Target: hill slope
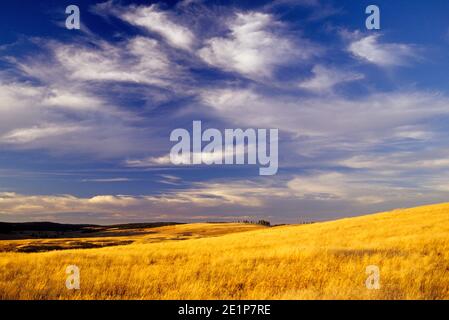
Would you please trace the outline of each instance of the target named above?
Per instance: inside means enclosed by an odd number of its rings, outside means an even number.
[[[0,253],[0,298],[59,299],[124,299],[129,298],[142,299],[449,299],[449,204],[441,204],[309,225],[286,226],[235,233],[206,238],[151,243],[137,241],[130,245],[86,250],[69,250],[40,253]],[[81,269],[81,290],[70,291],[65,288],[65,267],[75,264]],[[380,271],[380,290],[368,290],[364,284],[368,276],[365,272],[368,265],[377,265]],[[187,228],[190,225],[177,225],[176,229]],[[210,225],[204,224],[205,231]]]

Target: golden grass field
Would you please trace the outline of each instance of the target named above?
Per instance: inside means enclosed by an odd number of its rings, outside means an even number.
[[[72,249],[32,253],[6,252],[28,242],[69,241],[68,239],[34,240],[0,240],[3,250],[0,254],[0,299],[7,299],[449,299],[449,204],[441,204],[307,225],[293,225],[268,228],[254,225],[234,224],[190,224],[156,228],[141,234],[89,240],[93,241],[112,240],[119,241],[128,240],[131,244],[91,249]],[[68,265],[78,265],[81,273],[81,290],[68,290],[65,285],[66,277],[65,270]],[[364,284],[368,275],[364,272],[368,265],[377,265],[380,269],[380,290],[368,290]]]

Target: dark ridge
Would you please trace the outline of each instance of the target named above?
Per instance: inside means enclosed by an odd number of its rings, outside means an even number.
[[[121,224],[104,226],[89,224],[65,224],[49,222],[36,222],[12,223],[0,222],[0,233],[5,234],[16,232],[24,232],[26,231],[33,232],[96,232],[112,228],[120,229],[121,230],[132,229],[153,228],[180,224],[182,223],[170,222],[139,223]]]
[[[91,227],[95,227],[95,225],[79,224],[64,224],[48,222],[36,222],[14,223],[10,223],[0,222],[0,233],[9,233],[17,231],[64,231],[62,232],[71,231],[79,231],[85,228]]]

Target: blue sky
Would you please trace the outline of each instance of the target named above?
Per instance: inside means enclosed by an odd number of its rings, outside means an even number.
[[[108,223],[162,220],[181,221],[259,219],[290,223],[329,219],[422,204],[447,201],[449,193],[448,123],[449,115],[449,33],[449,2],[436,0],[430,5],[423,1],[335,1],[313,0],[243,1],[57,1],[3,1],[0,12],[0,221],[44,221]],[[260,177],[257,166],[173,166],[167,159],[172,144],[169,140],[170,132],[177,127],[191,130],[192,120],[201,120],[206,128],[279,128],[279,170],[276,176]],[[365,8],[371,4],[379,5],[381,13],[381,30],[367,30]],[[65,8],[73,3],[81,9],[81,30],[67,30]]]

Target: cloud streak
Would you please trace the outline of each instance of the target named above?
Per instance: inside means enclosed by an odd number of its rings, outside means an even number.
[[[312,68],[313,77],[303,81],[299,85],[300,88],[308,90],[319,93],[322,93],[327,91],[331,91],[334,87],[345,83],[363,79],[365,75],[358,73],[339,70],[331,67],[326,67],[321,65],[317,65]]]
[[[248,13],[237,13],[235,17],[228,23],[228,35],[225,37],[216,37],[206,40],[206,45],[198,51],[199,56],[210,65],[229,71],[237,72],[245,76],[256,79],[271,76],[277,66],[286,65],[294,59],[303,60],[311,57],[314,53],[314,46],[299,38],[295,40],[283,34],[283,30],[282,25],[269,14],[257,12],[250,12]]]
[[[416,53],[413,47],[407,44],[395,43],[383,43],[379,41],[380,35],[371,35],[365,36],[351,42],[348,47],[348,51],[354,55],[355,57],[367,62],[385,67],[396,66],[402,66],[407,65],[410,60],[416,57]]]

